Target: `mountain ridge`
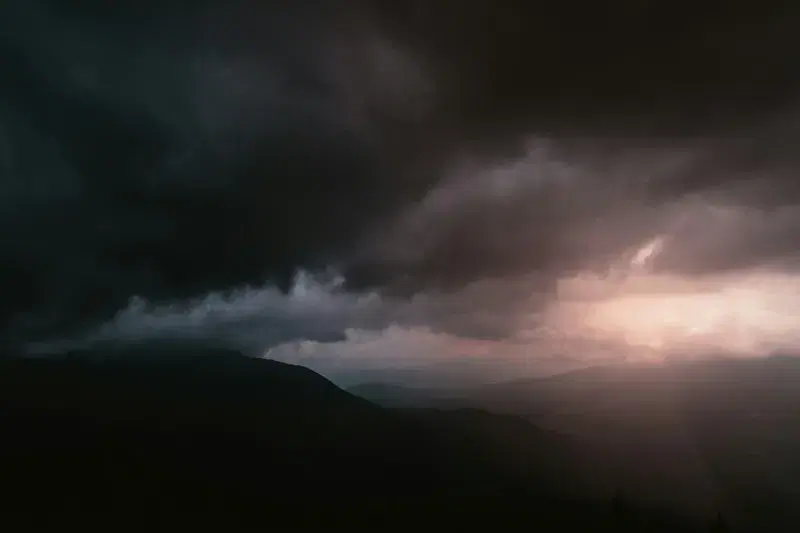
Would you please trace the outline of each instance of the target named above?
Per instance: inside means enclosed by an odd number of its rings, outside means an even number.
[[[281,363],[245,358],[233,352],[164,345],[139,345],[105,352],[73,352],[55,359],[4,359],[0,373],[0,426],[4,438],[0,444],[0,457],[5,465],[2,483],[11,496],[1,506],[10,510],[35,509],[78,520],[97,513],[131,516],[165,513],[201,522],[217,517],[255,519],[263,525],[374,527],[378,524],[412,523],[431,514],[457,525],[480,517],[552,527],[594,527],[596,531],[620,530],[607,502],[568,497],[554,487],[541,460],[526,471],[508,450],[524,455],[525,445],[514,447],[515,435],[534,435],[528,442],[556,449],[525,421],[472,412],[456,414],[428,410],[413,412],[387,410],[345,392],[312,371]],[[653,523],[652,531],[682,531],[673,518],[642,511]]]

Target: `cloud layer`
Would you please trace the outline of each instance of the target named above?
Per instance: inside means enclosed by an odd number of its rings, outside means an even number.
[[[534,345],[543,354],[568,337],[585,360],[592,359],[579,323],[552,323],[564,303],[564,280],[604,277],[583,299],[623,298],[630,275],[678,279],[670,288],[724,279],[737,286],[770,276],[794,286],[800,225],[796,165],[798,71],[794,65],[800,43],[792,7],[708,2],[616,2],[600,9],[565,2],[514,2],[477,11],[451,1],[396,3],[374,0],[292,3],[185,1],[63,4],[47,0],[10,0],[0,7],[0,56],[6,72],[0,86],[0,287],[6,299],[0,313],[0,341],[6,345],[183,336],[233,344],[254,353],[313,346],[316,354],[413,352],[444,357],[481,346],[503,360]],[[662,244],[643,270],[631,273],[632,259],[655,238]],[[784,316],[792,312],[770,300],[769,308]]]

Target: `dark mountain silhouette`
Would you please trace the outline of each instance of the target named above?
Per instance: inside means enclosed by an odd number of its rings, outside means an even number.
[[[4,511],[28,511],[28,519],[46,518],[85,526],[92,517],[173,517],[194,524],[223,518],[228,528],[244,524],[262,527],[376,527],[419,524],[434,517],[454,526],[471,524],[476,517],[490,518],[493,525],[510,523],[549,528],[575,527],[595,531],[621,531],[608,501],[589,502],[571,498],[557,484],[572,451],[573,441],[551,431],[537,429],[518,417],[498,417],[475,411],[448,413],[426,410],[389,411],[345,392],[315,373],[301,367],[248,358],[223,350],[164,344],[156,346],[110,347],[43,359],[4,358],[0,362],[0,431]],[[682,524],[655,512],[643,511],[649,531],[682,531]],[[558,453],[562,461],[546,465]]]
[[[608,478],[606,484],[624,488],[633,500],[701,515],[720,509],[725,520],[714,520],[715,527],[734,527],[762,531],[794,531],[786,524],[800,524],[800,491],[796,482],[800,473],[800,357],[778,356],[763,359],[737,360],[720,358],[714,359],[675,361],[662,364],[621,364],[579,370],[547,378],[517,380],[482,387],[440,391],[371,384],[351,389],[356,393],[386,406],[407,405],[453,409],[469,407],[516,415],[539,426],[579,439],[600,454],[594,469],[591,462],[584,463],[584,474]]]

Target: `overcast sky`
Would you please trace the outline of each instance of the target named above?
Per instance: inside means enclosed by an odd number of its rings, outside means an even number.
[[[574,328],[587,325],[585,313],[564,323],[565,283],[594,276],[600,280],[577,299],[620,299],[629,277],[646,276],[661,293],[744,290],[762,291],[742,305],[762,318],[755,326],[745,317],[751,338],[763,327],[763,312],[787,318],[794,312],[778,296],[794,289],[800,247],[800,188],[797,173],[800,18],[793,3],[631,0],[607,3],[511,1],[476,7],[450,0],[397,2],[366,0],[295,2],[140,0],[133,2],[6,0],[0,8],[0,288],[4,296],[0,325],[4,342],[15,344],[53,340],[165,335],[204,336],[259,352],[309,341],[329,342],[328,351],[370,353],[397,353],[369,337],[382,334],[411,353],[418,338],[421,353],[470,353],[465,341],[494,342],[485,353],[549,352]],[[789,345],[796,325],[788,318],[777,337]],[[658,240],[645,262],[636,255]]]

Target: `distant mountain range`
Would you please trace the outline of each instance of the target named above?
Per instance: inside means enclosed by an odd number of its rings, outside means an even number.
[[[695,531],[678,517],[640,506],[611,487],[595,484],[582,471],[595,452],[578,439],[537,427],[517,416],[499,416],[471,408],[448,412],[431,409],[388,410],[343,391],[319,375],[304,368],[196,346],[165,344],[106,348],[39,359],[0,358],[0,459],[4,517],[23,512],[31,529],[38,519],[84,527],[107,516],[123,521],[179,519],[183,528],[223,521],[226,528],[346,528],[418,527],[433,519],[453,527],[473,525],[480,516],[494,526],[506,524],[540,530],[625,531]]]
[[[800,357],[777,356],[763,359],[736,360],[720,358],[657,364],[620,364],[584,369],[545,378],[529,378],[476,387],[443,390],[406,387],[374,383],[351,387],[350,391],[384,406],[450,409],[475,408],[522,417],[535,425],[572,436],[602,455],[597,468],[587,467],[585,474],[600,478],[610,476],[607,482],[653,505],[701,514],[720,508],[744,527],[760,531],[784,531],[785,524],[800,524]]]
[[[339,385],[347,388],[364,384],[376,383],[419,388],[448,389],[458,390],[468,386],[479,386],[496,382],[502,382],[521,377],[531,378],[546,377],[591,366],[579,358],[557,355],[546,357],[528,358],[523,355],[513,358],[500,358],[465,355],[446,360],[433,362],[386,362],[373,368],[363,362],[347,365],[340,365],[315,358],[309,358],[300,363],[324,375]]]

